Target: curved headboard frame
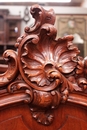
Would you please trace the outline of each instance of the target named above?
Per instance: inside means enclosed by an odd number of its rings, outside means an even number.
[[[24,34],[17,39],[17,43],[15,43],[15,47],[16,46],[18,51],[16,52],[12,50],[6,50],[3,55],[4,59],[8,61],[8,67],[5,73],[1,74],[0,75],[0,107],[6,106],[7,105],[16,103],[23,102],[23,101],[29,104],[32,115],[37,121],[38,122],[44,125],[50,125],[53,120],[54,115],[52,114],[50,110],[57,108],[60,104],[60,103],[64,103],[69,102],[82,105],[87,107],[87,99],[86,95],[87,87],[87,57],[84,58],[79,56],[80,51],[78,49],[72,42],[74,36],[70,35],[56,39],[57,31],[54,25],[55,21],[55,15],[53,10],[52,9],[48,11],[44,10],[41,6],[37,5],[33,5],[30,10],[30,12],[35,20],[35,24],[30,28],[25,26],[25,30]]]

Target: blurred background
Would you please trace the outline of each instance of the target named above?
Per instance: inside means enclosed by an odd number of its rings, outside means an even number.
[[[57,36],[58,37],[62,37],[66,35],[72,34],[74,37],[73,43],[77,45],[81,52],[80,55],[84,57],[87,55],[87,0],[59,0],[61,1],[55,0],[51,1],[47,0],[43,2],[35,0],[24,0],[26,1],[20,0],[0,0],[0,60],[2,63],[2,53],[7,49],[13,49],[15,50],[14,44],[15,44],[17,38],[24,33],[24,28],[27,26],[31,27],[33,25],[34,21],[29,11],[31,6],[34,4],[40,4],[44,9],[48,10],[52,8],[54,11],[56,15],[56,20],[55,25],[58,31]]]

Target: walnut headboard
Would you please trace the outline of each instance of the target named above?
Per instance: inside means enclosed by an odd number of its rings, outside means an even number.
[[[6,72],[0,74],[0,130],[42,130],[40,129],[47,130],[87,130],[87,57],[83,58],[79,56],[80,51],[78,49],[72,42],[74,36],[70,35],[56,39],[57,31],[54,25],[55,21],[55,15],[52,9],[48,11],[44,10],[41,6],[37,5],[33,5],[30,10],[31,15],[35,20],[35,24],[30,28],[25,26],[25,30],[24,34],[17,39],[17,43],[15,43],[15,47],[17,47],[17,52],[10,50],[6,50],[3,54],[4,59],[7,60],[8,66]],[[0,66],[1,70],[5,68]]]

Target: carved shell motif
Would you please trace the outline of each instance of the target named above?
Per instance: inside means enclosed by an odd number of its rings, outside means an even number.
[[[54,26],[53,25],[55,20],[55,16],[53,10],[47,11],[44,10],[44,9],[37,5],[36,5],[31,8],[31,13],[36,20],[35,25],[31,28],[25,28],[25,34],[19,38],[18,37],[18,42],[20,43],[18,47],[18,52],[19,58],[18,60],[20,68],[19,67],[22,76],[25,81],[33,88],[37,90],[46,91],[50,91],[56,89],[62,83],[64,79],[63,75],[67,75],[73,72],[76,67],[77,64],[76,57],[79,52],[79,50],[73,45],[72,44],[73,36],[67,36],[63,38],[59,38],[58,40],[55,40],[57,32]]]
[[[53,10],[46,11],[41,7],[39,5],[35,5],[33,6],[32,6],[30,11],[32,15],[35,20],[35,24],[31,28],[27,27],[25,28],[25,32],[23,36],[19,37],[17,40],[16,46],[18,47],[18,60],[19,70],[21,75],[23,79],[32,90],[31,90],[33,95],[32,98],[32,104],[36,106],[37,106],[37,109],[32,108],[31,110],[35,119],[41,123],[47,125],[51,123],[53,119],[53,116],[49,114],[46,115],[46,109],[45,109],[44,113],[41,114],[45,116],[41,116],[40,108],[44,110],[44,108],[51,108],[51,109],[57,107],[61,101],[63,102],[67,100],[67,97],[70,91],[76,90],[77,91],[82,91],[80,86],[78,84],[83,83],[75,80],[76,76],[78,80],[78,74],[80,66],[80,62],[77,56],[79,53],[79,51],[77,47],[73,45],[72,40],[73,40],[73,36],[71,35],[61,38],[56,39],[57,31],[54,26],[55,18],[55,16]]]

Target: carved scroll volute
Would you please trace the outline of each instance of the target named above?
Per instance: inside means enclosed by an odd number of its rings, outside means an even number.
[[[30,8],[30,12],[32,16],[35,20],[35,24],[30,28],[29,27],[25,27],[25,32],[29,34],[34,33],[38,33],[40,28],[44,23],[48,23],[53,24],[55,23],[55,14],[53,10],[53,9],[48,10],[50,11],[45,10],[39,5],[34,5]]]
[[[11,82],[16,76],[18,72],[18,64],[17,55],[15,51],[11,50],[7,50],[3,53],[3,57],[8,63],[8,68],[6,72],[2,74],[0,74],[0,87],[4,86]]]

